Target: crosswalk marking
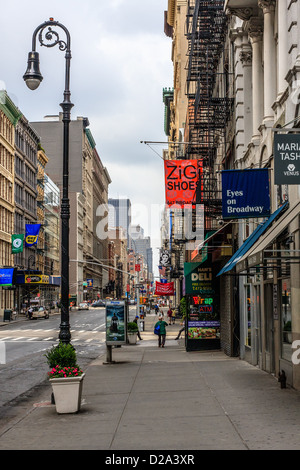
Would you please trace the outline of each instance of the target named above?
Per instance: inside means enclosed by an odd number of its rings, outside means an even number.
[[[31,329],[27,328],[22,329],[17,329],[10,332],[10,336],[4,336],[5,332],[4,331],[0,333],[0,344],[5,342],[10,343],[23,343],[27,342],[31,343],[38,342],[46,342],[59,343],[59,335],[60,329],[54,328],[49,328],[45,329],[39,328],[33,328]],[[70,330],[72,334],[71,335],[71,342],[78,344],[102,344],[105,339],[105,331],[98,331],[104,325],[100,325],[92,330],[78,329],[74,328]],[[1,333],[3,333],[3,337],[1,337]],[[34,334],[36,336],[31,336]]]

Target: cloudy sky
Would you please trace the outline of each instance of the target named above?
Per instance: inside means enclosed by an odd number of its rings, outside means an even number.
[[[0,21],[0,62],[1,66],[0,83],[29,121],[41,121],[46,114],[59,114],[64,86],[65,63],[64,54],[57,48],[42,48],[38,45],[37,50],[40,54],[40,67],[44,80],[37,91],[28,90],[22,78],[26,68],[28,53],[31,49],[32,35],[35,28],[51,17],[65,25],[71,34],[72,59],[71,64],[71,99],[74,104],[72,111],[72,120],[82,115],[89,118],[91,131],[96,142],[97,150],[112,179],[108,197],[128,197],[132,202],[134,222],[144,226],[145,234],[151,236],[156,265],[159,242],[159,210],[164,203],[163,160],[158,156],[167,145],[155,145],[151,148],[139,141],[165,142],[167,138],[164,133],[164,108],[162,100],[162,89],[173,85],[173,75],[171,57],[171,39],[164,35],[164,12],[167,8],[167,0],[61,0],[42,1],[34,0],[15,0],[10,2],[2,2]]]

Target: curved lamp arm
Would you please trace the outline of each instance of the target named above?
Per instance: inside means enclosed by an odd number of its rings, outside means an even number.
[[[40,84],[43,79],[39,66],[39,54],[36,50],[37,35],[41,46],[50,47],[55,47],[57,44],[61,51],[66,51],[65,57],[66,61],[65,88],[65,93],[69,95],[68,98],[66,95],[64,101],[69,101],[70,96],[69,91],[70,89],[70,71],[71,49],[71,38],[68,29],[62,24],[50,18],[50,20],[45,22],[37,27],[33,34],[32,41],[32,50],[28,55],[28,60],[27,69],[23,77],[27,85],[31,90],[35,90]],[[52,29],[54,27],[59,27],[66,33],[66,41],[61,40],[57,31]]]

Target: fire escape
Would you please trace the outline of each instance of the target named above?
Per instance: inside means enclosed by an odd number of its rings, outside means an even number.
[[[187,159],[201,159],[203,163],[203,171],[201,189],[198,193],[196,202],[204,204],[205,212],[205,230],[216,228],[216,218],[221,216],[222,212],[220,183],[218,179],[217,170],[221,170],[221,165],[226,149],[226,126],[233,112],[233,99],[230,95],[230,83],[233,75],[229,73],[228,58],[225,49],[225,43],[227,28],[227,17],[224,12],[224,0],[188,0],[188,9],[186,21],[186,34],[188,41],[187,83],[188,108],[187,125],[185,141],[188,141],[185,151]]]

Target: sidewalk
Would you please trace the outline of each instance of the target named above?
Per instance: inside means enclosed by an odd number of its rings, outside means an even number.
[[[106,364],[106,354],[91,362],[87,369],[83,389],[83,402],[79,414],[57,415],[54,405],[50,405],[51,387],[47,382],[41,389],[39,394],[17,405],[13,416],[4,417],[0,426],[0,450],[7,450],[101,450],[111,451],[122,450],[185,450],[284,450],[300,448],[300,393],[288,388],[282,389],[274,377],[236,358],[229,358],[220,351],[198,352],[186,352],[183,340],[174,340],[180,327],[179,323],[169,326],[165,349],[158,348],[156,336],[152,332],[158,316],[151,314],[146,316],[145,331],[141,333],[143,340],[136,345],[128,345],[113,349],[112,358],[114,363]]]

